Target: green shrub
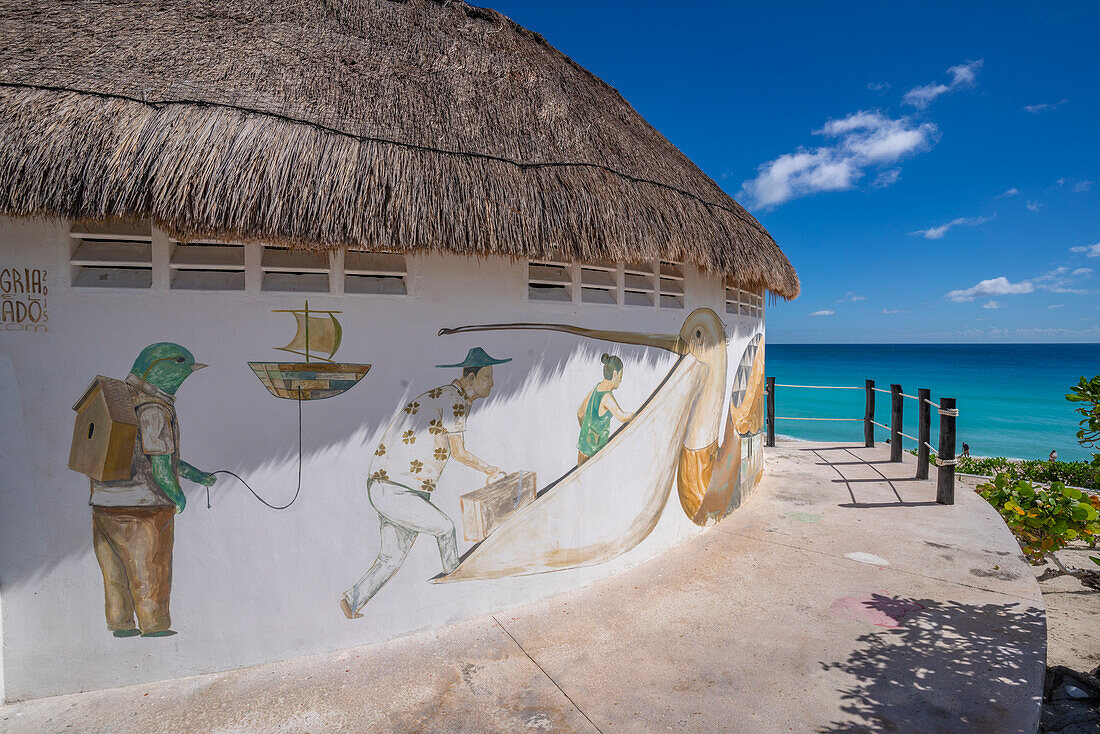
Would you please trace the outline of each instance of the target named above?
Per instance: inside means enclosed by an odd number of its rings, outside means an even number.
[[[1100,489],[1100,464],[1077,461],[1011,460],[1004,457],[981,458],[969,457],[957,457],[956,470],[961,473],[992,477],[1003,473],[1011,480],[1022,480],[1047,484],[1058,482],[1088,489]],[[934,456],[929,458],[930,464],[935,464]],[[913,450],[909,452],[916,455],[917,451]]]
[[[1021,480],[1012,481],[1006,473],[999,473],[993,481],[978,485],[975,491],[996,509],[1016,537],[1028,561],[1034,565],[1042,565],[1049,558],[1062,568],[1053,554],[1077,537],[1091,543],[1100,532],[1100,496],[1089,494],[1056,481],[1047,489],[1033,487],[1030,482]]]

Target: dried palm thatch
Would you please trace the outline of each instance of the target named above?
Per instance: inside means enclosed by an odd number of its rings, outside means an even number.
[[[0,2],[0,211],[10,216],[148,219],[177,236],[276,241],[309,248],[438,249],[461,253],[578,260],[683,259],[786,298],[797,296],[800,282],[789,262],[762,226],[634,111],[616,91],[553,48],[541,37],[491,10],[440,0],[53,0],[47,3]]]

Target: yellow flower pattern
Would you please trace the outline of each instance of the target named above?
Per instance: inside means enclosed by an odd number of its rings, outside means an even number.
[[[470,403],[469,399],[454,383],[429,390],[401,404],[376,446],[368,474],[374,479],[390,481],[428,492],[435,490],[451,456],[449,435],[461,435],[465,429]]]

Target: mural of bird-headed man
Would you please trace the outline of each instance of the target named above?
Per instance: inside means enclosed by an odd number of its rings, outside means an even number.
[[[175,514],[184,510],[187,502],[179,481],[181,477],[208,487],[213,485],[217,478],[180,460],[180,435],[175,406],[175,393],[189,375],[207,365],[197,363],[190,351],[175,343],[161,342],[143,348],[125,379],[137,419],[138,434],[133,447],[130,478],[112,481],[91,481],[94,550],[103,574],[107,628],[117,637],[141,636],[156,637],[172,635],[169,606]]]

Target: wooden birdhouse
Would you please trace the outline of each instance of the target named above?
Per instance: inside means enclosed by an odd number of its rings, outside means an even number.
[[[138,420],[131,397],[131,389],[125,382],[98,375],[73,408],[77,412],[68,466],[71,469],[103,482],[129,479],[131,475],[132,454],[138,435]]]

